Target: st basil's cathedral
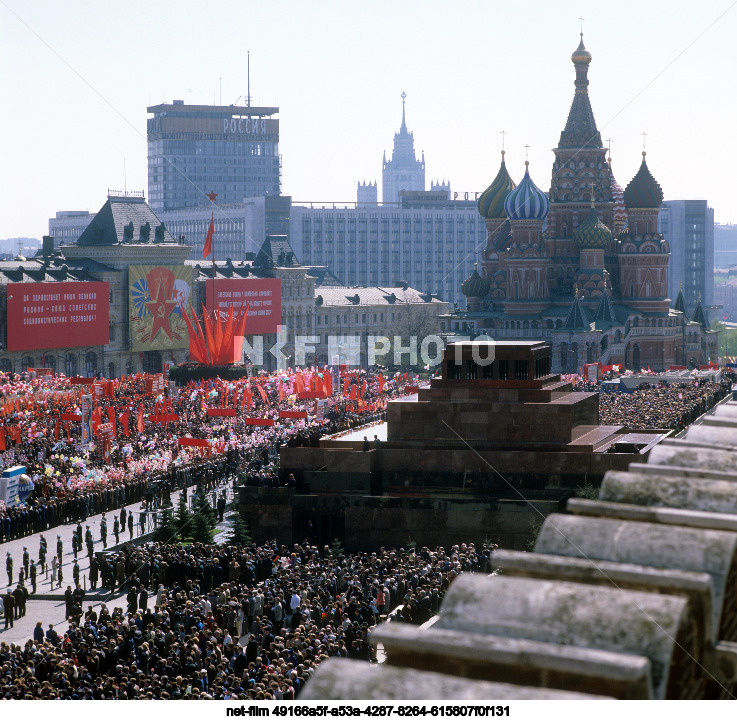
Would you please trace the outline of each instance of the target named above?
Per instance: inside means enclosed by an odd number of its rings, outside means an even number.
[[[469,307],[451,319],[456,332],[471,331],[499,340],[544,340],[552,346],[554,372],[577,372],[584,363],[598,362],[633,369],[665,370],[672,365],[693,367],[717,359],[718,334],[710,329],[701,301],[689,319],[681,292],[673,303],[667,296],[667,273],[670,251],[668,240],[657,232],[657,220],[664,193],[648,168],[644,151],[640,168],[623,191],[616,180],[595,121],[588,91],[588,71],[592,56],[581,41],[571,58],[575,68],[575,95],[555,153],[550,190],[545,194],[532,180],[527,160],[520,184],[515,184],[502,156],[499,172],[477,202],[487,230],[487,242],[475,271],[461,286]]]

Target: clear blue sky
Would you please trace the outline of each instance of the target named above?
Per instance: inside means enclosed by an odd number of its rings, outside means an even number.
[[[446,1],[389,2],[199,1],[0,0],[0,54],[4,111],[0,120],[2,197],[0,237],[40,236],[48,232],[48,219],[58,210],[96,210],[105,202],[107,189],[124,186],[124,157],[128,189],[147,189],[146,105],[178,99],[193,103],[218,103],[229,104],[246,93],[246,51],[250,49],[252,104],[279,105],[284,192],[298,201],[353,201],[357,180],[380,178],[382,152],[389,149],[401,118],[401,91],[407,91],[407,121],[418,151],[425,150],[427,180],[449,178],[453,191],[483,191],[497,171],[502,128],[507,132],[507,162],[514,179],[521,178],[527,143],[533,180],[547,190],[555,147],[572,99],[574,72],[569,56],[579,42],[579,16],[584,15],[584,41],[594,57],[589,71],[591,100],[602,137],[611,139],[615,175],[624,187],[640,165],[643,131],[647,132],[648,164],[669,198],[708,198],[719,222],[737,221],[734,174],[737,158],[734,136],[737,105],[733,78],[737,62],[737,1],[727,0],[596,3],[567,0],[532,0],[525,3]]]

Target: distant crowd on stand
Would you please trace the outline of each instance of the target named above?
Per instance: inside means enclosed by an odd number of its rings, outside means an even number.
[[[574,391],[600,392],[599,401],[599,422],[603,425],[621,425],[633,429],[667,429],[681,431],[730,393],[735,378],[733,374],[723,372],[721,382],[694,380],[675,384],[657,383],[657,377],[653,377],[653,382],[639,387],[631,392],[603,392],[600,385],[577,377],[572,379]]]
[[[382,549],[373,553],[342,554],[327,547],[321,550],[307,542],[288,548],[273,542],[262,546],[238,544],[174,546],[151,543],[135,548],[126,544],[110,561],[123,567],[127,607],[79,609],[83,600],[68,589],[72,620],[64,633],[39,620],[32,636],[23,646],[0,642],[0,699],[295,699],[320,662],[334,656],[375,661],[367,636],[371,626],[388,615],[400,622],[423,623],[435,614],[450,583],[460,571],[490,572],[492,547],[461,543],[449,549]]]

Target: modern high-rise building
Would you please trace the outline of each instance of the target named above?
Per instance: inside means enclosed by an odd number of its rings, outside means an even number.
[[[725,269],[730,268],[737,265],[737,225],[733,224],[725,224],[715,223],[714,228],[714,268]]]
[[[154,115],[147,122],[148,160],[148,197],[150,206],[155,212],[204,205],[208,202],[207,193],[214,192],[220,205],[240,202],[246,197],[280,195],[279,120],[274,117],[278,112],[278,107],[253,107],[186,105],[179,99],[172,103],[150,106],[146,110]]]
[[[711,306],[714,302],[714,210],[708,206],[706,200],[669,200],[662,204],[658,222],[658,229],[669,242],[671,255],[668,267],[668,296],[674,299],[682,287],[686,308],[690,311],[695,308],[699,300],[706,306]]]
[[[400,129],[394,136],[393,154],[390,160],[386,160],[386,152],[384,153],[382,179],[382,198],[384,203],[399,203],[399,191],[425,191],[425,168],[424,151],[421,160],[416,159],[413,133],[408,131],[405,120],[405,103],[406,93],[402,92],[402,121]]]
[[[57,211],[54,218],[49,218],[49,236],[53,237],[55,246],[64,245],[70,245],[76,242],[93,219],[95,214],[85,211]]]

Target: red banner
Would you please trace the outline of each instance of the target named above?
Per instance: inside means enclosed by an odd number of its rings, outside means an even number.
[[[7,350],[12,351],[106,345],[109,341],[109,284],[105,282],[71,282],[11,283],[7,284]]]
[[[307,418],[307,413],[302,411],[279,411],[279,418],[283,418],[285,419],[289,418],[298,419]]]
[[[326,394],[322,391],[305,391],[296,395],[299,400],[310,399],[321,399],[326,398]]]
[[[407,393],[413,394],[418,392],[419,391],[419,387],[415,385],[405,385],[404,388],[404,392]]]
[[[96,379],[93,378],[77,377],[73,377],[69,379],[70,384],[75,385],[94,385]]]
[[[148,416],[148,420],[153,423],[165,424],[172,422],[179,422],[179,414],[166,413],[164,414],[152,414]]]
[[[156,374],[148,378],[145,378],[145,393],[149,395],[158,395],[163,394],[164,386],[163,374]]]
[[[209,447],[210,445],[209,441],[206,439],[189,438],[185,437],[178,438],[178,445],[184,447],[184,446],[201,447]]]
[[[245,425],[262,426],[273,426],[275,423],[274,419],[262,418],[244,418]]]
[[[82,415],[73,413],[62,413],[60,417],[61,421],[82,421]]]
[[[245,331],[246,335],[272,334],[277,332],[277,327],[281,322],[281,279],[266,279],[247,278],[243,279],[216,279],[215,284],[215,301],[217,310],[227,312],[230,307],[236,312],[248,306],[248,318]],[[212,310],[212,279],[207,279],[206,284],[206,297],[208,301],[208,310]]]
[[[207,416],[223,416],[232,417],[237,415],[236,409],[232,408],[207,408]]]

